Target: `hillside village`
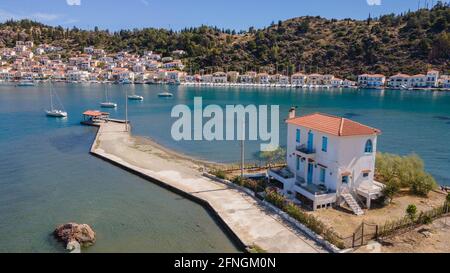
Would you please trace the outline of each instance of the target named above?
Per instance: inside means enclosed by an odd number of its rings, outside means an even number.
[[[0,80],[7,81],[41,81],[45,80],[75,82],[101,82],[105,81],[120,83],[154,83],[224,85],[257,85],[277,87],[353,87],[380,88],[384,87],[399,88],[450,88],[450,77],[446,75],[440,75],[439,71],[431,70],[426,74],[420,74],[412,76],[400,73],[388,78],[381,74],[360,74],[356,82],[346,79],[341,79],[330,74],[323,75],[318,73],[308,74],[297,72],[291,75],[283,74],[270,74],[263,72],[248,71],[241,74],[236,71],[218,71],[213,73],[191,74],[184,71],[185,66],[180,58],[187,52],[180,50],[174,50],[168,57],[148,50],[141,55],[126,52],[108,53],[103,49],[96,48],[92,46],[85,47],[83,51],[70,57],[65,61],[60,57],[64,49],[46,44],[34,45],[33,41],[17,41],[14,48],[0,48]]]

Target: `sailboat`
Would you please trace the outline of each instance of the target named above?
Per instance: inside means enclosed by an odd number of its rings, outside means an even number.
[[[46,110],[46,115],[50,117],[55,117],[62,118],[67,117],[67,112],[63,110],[55,109],[53,103],[53,90],[51,84],[50,86],[50,96],[51,108],[50,110]]]
[[[105,88],[105,95],[106,101],[101,103],[100,102],[100,106],[103,108],[116,108],[117,106],[117,104],[112,102],[109,102],[108,99],[108,91],[106,85]]]
[[[133,94],[132,95],[128,95],[128,98],[129,100],[142,101],[144,100],[144,97],[139,95]]]

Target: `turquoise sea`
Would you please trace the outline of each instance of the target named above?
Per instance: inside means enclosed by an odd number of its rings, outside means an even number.
[[[60,120],[45,117],[44,110],[49,107],[49,84],[39,84],[33,87],[17,87],[6,84],[0,85],[0,252],[58,252],[65,251],[62,245],[54,241],[50,234],[57,224],[73,221],[91,224],[98,234],[97,243],[87,252],[234,252],[238,250],[206,211],[200,206],[89,155],[88,151],[95,134],[95,129],[79,125],[82,111],[89,109],[99,109],[98,104],[104,98],[104,86],[97,84],[61,84],[52,84],[70,117]],[[322,112],[347,117],[382,130],[378,145],[379,151],[403,154],[418,153],[424,160],[427,168],[441,184],[450,185],[450,92],[360,90],[342,89],[321,90],[168,86],[156,85],[108,85],[110,99],[118,104],[118,108],[110,111],[113,118],[124,118],[125,90],[144,96],[144,102],[129,101],[129,114],[134,134],[146,136],[171,149],[203,159],[229,163],[239,161],[239,143],[235,141],[212,142],[202,141],[175,141],[171,138],[170,131],[174,119],[169,116],[173,106],[182,103],[192,107],[194,96],[202,96],[204,105],[217,104],[223,106],[230,104],[280,105],[280,139],[282,147],[286,142],[285,125],[283,121],[290,106],[297,105],[299,115],[315,112]],[[246,141],[246,161],[257,161],[256,154],[259,148],[259,141]],[[158,98],[157,93],[168,90],[175,95],[171,100]]]

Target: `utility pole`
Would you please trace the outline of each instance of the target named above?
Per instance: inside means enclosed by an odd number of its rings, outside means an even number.
[[[241,176],[243,179],[244,175],[244,148],[245,130],[245,117],[244,115],[242,122],[242,131],[241,148]]]
[[[128,132],[128,88],[126,88],[126,92],[125,101],[126,99],[125,106],[125,132]]]

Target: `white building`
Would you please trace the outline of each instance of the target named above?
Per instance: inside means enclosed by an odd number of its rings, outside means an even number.
[[[344,199],[357,215],[363,212],[354,199],[364,199],[369,209],[371,201],[380,197],[383,185],[374,181],[375,162],[377,138],[381,131],[345,118],[316,113],[300,117],[295,117],[295,108],[291,108],[287,122],[288,126],[287,149],[287,168],[269,171],[269,176],[281,182],[283,194],[313,209],[326,208],[336,203],[341,203]]]
[[[270,83],[270,79],[269,74],[265,73],[258,73],[256,76],[256,82],[260,84],[268,84]]]
[[[439,71],[433,70],[429,71],[428,70],[426,77],[427,87],[431,87],[433,88],[438,87],[439,73]]]
[[[409,87],[416,87],[423,88],[427,87],[426,75],[421,74],[417,74],[417,75],[410,76],[409,83]]]
[[[390,77],[388,82],[388,86],[394,88],[400,88],[409,87],[410,85],[410,76],[406,74],[402,74],[400,73]]]
[[[223,72],[215,72],[217,73],[213,73],[212,80],[215,83],[227,83],[227,74]]]
[[[307,76],[301,73],[296,73],[291,76],[291,84],[293,85],[300,86],[304,86],[302,85],[306,84]]]
[[[307,76],[307,80],[308,84],[315,85],[322,85],[323,83],[323,75],[319,74],[311,74]]]
[[[330,81],[330,85],[333,87],[339,87],[343,86],[343,82],[344,82],[342,79],[338,78],[334,78]]]
[[[362,86],[363,87],[381,87],[385,85],[386,78],[384,75],[380,74],[363,74],[358,76],[358,85]]]

